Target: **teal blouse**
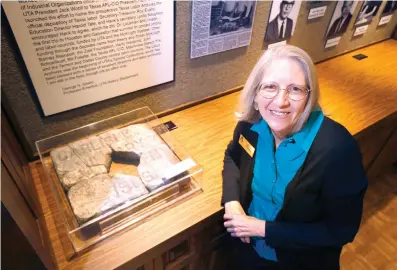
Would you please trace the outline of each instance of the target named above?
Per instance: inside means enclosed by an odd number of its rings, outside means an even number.
[[[252,184],[253,199],[248,210],[248,214],[262,220],[271,221],[275,219],[283,204],[285,189],[296,173],[303,164],[308,152],[324,118],[322,111],[318,110],[312,112],[308,120],[302,129],[296,133],[282,141],[275,152],[274,139],[268,125],[263,119],[258,123],[253,125],[250,129],[258,133],[258,141],[257,145]],[[269,260],[277,261],[275,250],[266,244],[264,238],[254,237],[253,242],[254,247],[258,254],[262,257]]]

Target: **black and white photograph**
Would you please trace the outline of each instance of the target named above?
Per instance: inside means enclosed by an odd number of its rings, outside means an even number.
[[[326,35],[327,39],[332,37],[336,37],[342,35],[347,29],[352,18],[353,14],[358,2],[356,1],[338,1],[337,3],[333,14]]]
[[[268,24],[265,36],[265,40],[271,43],[280,41],[285,40],[289,38],[293,35],[301,4],[301,1],[292,1],[280,0],[276,0],[272,2],[272,6]]]
[[[191,40],[191,59],[195,58],[247,46],[250,45],[257,1],[214,0],[212,1],[204,1],[196,0],[192,2],[192,17]]]
[[[382,16],[388,14],[390,14],[396,11],[397,9],[397,0],[388,0],[388,2],[387,0],[384,8],[382,12]]]
[[[225,33],[233,32],[241,30],[245,30],[252,27],[254,13],[256,1],[240,1],[228,0],[226,1],[212,1],[211,6],[211,15],[210,32],[210,36],[213,36]]]
[[[382,1],[366,0],[365,2],[364,0],[356,20],[355,25],[356,26],[364,24],[370,24],[375,16],[376,16],[379,10],[382,3]]]

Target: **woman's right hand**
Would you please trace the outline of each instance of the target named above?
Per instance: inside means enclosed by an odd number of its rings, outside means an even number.
[[[230,215],[246,215],[246,214],[242,206],[241,206],[240,202],[236,201],[232,201],[225,203],[224,207],[225,209],[225,214]],[[250,238],[248,237],[240,237],[241,241],[245,243],[250,243]]]

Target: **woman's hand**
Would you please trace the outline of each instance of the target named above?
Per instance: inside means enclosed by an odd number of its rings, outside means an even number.
[[[225,203],[225,215],[231,216],[234,215],[242,215],[246,216],[246,214],[243,208],[240,203],[241,202],[235,201],[232,201]],[[240,237],[241,241],[245,243],[250,243],[250,238],[248,237]]]
[[[228,232],[230,232],[233,237],[241,237],[239,238],[246,237],[244,238],[257,236],[260,237],[265,237],[265,229],[266,221],[262,220],[252,217],[244,215],[238,214],[234,214],[230,215],[225,213],[224,218],[225,219],[224,226],[226,227]]]

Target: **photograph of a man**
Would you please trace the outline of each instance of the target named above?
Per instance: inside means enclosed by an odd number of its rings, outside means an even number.
[[[276,42],[284,40],[290,38],[293,34],[294,29],[299,10],[301,3],[300,1],[295,2],[295,1],[280,0],[278,1],[273,1],[271,12],[268,23],[265,38],[266,41],[271,42]]]
[[[346,32],[354,11],[356,7],[357,3],[356,1],[338,1],[335,8],[333,16],[332,15],[330,26],[327,33],[327,37],[335,37],[340,35]]]

